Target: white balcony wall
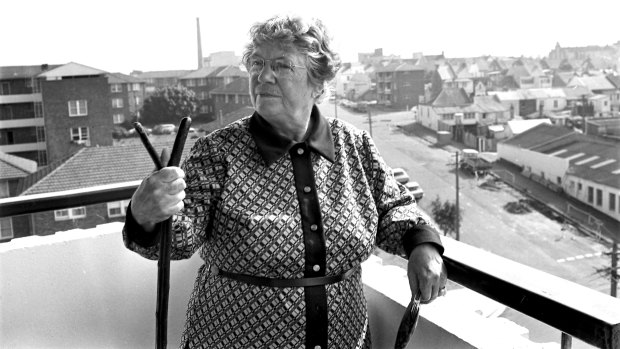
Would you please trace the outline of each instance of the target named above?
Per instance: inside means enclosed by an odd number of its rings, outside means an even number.
[[[32,94],[24,94],[4,95],[0,95],[0,104],[26,103],[35,102],[42,102],[42,97],[41,93],[34,93]]]
[[[124,248],[121,236],[122,223],[111,223],[87,230],[74,230],[43,237],[36,236],[17,239],[0,245],[0,303],[0,344],[4,348],[155,348],[155,319],[157,262],[144,259]],[[504,306],[465,289],[451,289],[447,296],[421,308],[421,320],[408,348],[539,348],[527,339],[527,330],[497,316],[505,310]],[[371,331],[375,348],[393,348],[397,328],[410,295],[405,270],[393,265],[387,265],[380,257],[372,256],[363,266],[363,279],[369,306]],[[175,261],[171,264],[170,296],[168,326],[168,348],[177,348],[185,318],[185,308],[201,261],[196,254],[191,260]]]

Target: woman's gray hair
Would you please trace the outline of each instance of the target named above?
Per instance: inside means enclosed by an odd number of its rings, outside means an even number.
[[[249,59],[257,47],[265,43],[279,43],[283,48],[294,47],[307,57],[308,76],[311,83],[325,91],[328,83],[334,78],[340,66],[340,59],[338,54],[333,51],[330,46],[331,40],[323,23],[317,19],[306,19],[296,16],[277,16],[255,24],[250,28],[250,41],[243,52],[242,63],[247,67]]]

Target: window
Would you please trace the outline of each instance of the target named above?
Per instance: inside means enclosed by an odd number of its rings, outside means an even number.
[[[71,141],[72,141],[79,144],[83,144],[90,145],[89,138],[89,136],[88,127],[73,127],[75,128],[71,128]]]
[[[208,106],[204,105],[200,106],[200,113],[204,113],[203,114],[208,112]]]
[[[238,104],[239,102],[239,95],[237,94],[235,94],[235,102],[233,103]]]
[[[139,106],[141,101],[141,100],[139,96],[135,96],[134,99],[136,106]]]
[[[13,232],[12,222],[12,218],[10,217],[6,217],[4,218],[0,218],[0,238],[1,240],[8,239],[12,239],[14,235]]]
[[[130,202],[130,200],[122,200],[124,201],[108,202],[107,205],[108,216],[111,218],[117,217],[121,217],[126,215],[127,208]]]
[[[34,102],[34,114],[35,118],[42,118],[43,116],[43,107],[42,102]]]
[[[11,90],[10,85],[11,87],[10,83],[6,82],[2,82],[0,85],[0,95],[7,95],[11,94]]]
[[[122,92],[122,84],[111,84],[111,92],[114,93]]]
[[[9,185],[8,181],[2,181],[4,182],[0,182],[0,198],[6,198],[10,196]]]
[[[616,207],[616,196],[614,193],[610,193],[609,196],[609,210],[611,211],[615,211]]]
[[[226,93],[226,95],[224,95],[224,103],[227,103],[225,104],[229,103],[229,97]]]
[[[205,86],[207,81],[206,82],[206,78],[200,78],[198,81],[199,86]]]
[[[121,98],[113,98],[112,101],[112,107],[115,108],[122,108],[123,106],[123,99]]]
[[[140,85],[139,83],[135,83],[131,85],[129,86],[131,86],[131,90],[134,91],[140,91]]]
[[[54,211],[55,221],[69,220],[74,219],[82,218],[86,217],[86,208],[84,207],[76,207],[78,208],[73,208],[60,210],[56,210]]]
[[[594,202],[594,191],[593,187],[588,186],[588,193],[587,202],[591,204]]]
[[[194,79],[188,79],[187,81],[187,85],[188,87],[192,87],[195,86],[195,82]]]
[[[68,102],[69,115],[70,117],[81,116],[85,116],[88,114],[87,105],[87,101],[85,100],[73,100]]]
[[[124,114],[120,113],[116,113],[118,114],[113,114],[113,123],[116,124],[120,124],[124,122],[125,118],[124,119]]]
[[[556,100],[554,100],[553,103],[554,108],[558,108],[558,101]]]
[[[596,192],[596,205],[598,206],[602,206],[602,191],[601,189],[597,189]]]
[[[577,187],[578,191],[580,191],[584,188],[583,187],[582,183],[578,183]]]

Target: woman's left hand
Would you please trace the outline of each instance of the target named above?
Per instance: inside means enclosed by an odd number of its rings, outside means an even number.
[[[421,302],[425,304],[433,301],[439,296],[445,295],[445,288],[447,280],[447,271],[442,258],[436,247],[429,243],[424,243],[415,247],[410,256],[408,262],[408,275],[409,283],[413,297],[419,290],[421,295]]]

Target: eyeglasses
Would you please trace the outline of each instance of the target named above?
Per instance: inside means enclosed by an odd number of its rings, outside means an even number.
[[[259,74],[263,71],[266,62],[270,62],[269,64],[272,71],[276,77],[285,77],[292,76],[295,71],[295,68],[306,69],[306,66],[296,65],[289,61],[283,58],[269,59],[265,59],[258,57],[251,57],[248,62],[248,69],[249,73],[253,75]]]

